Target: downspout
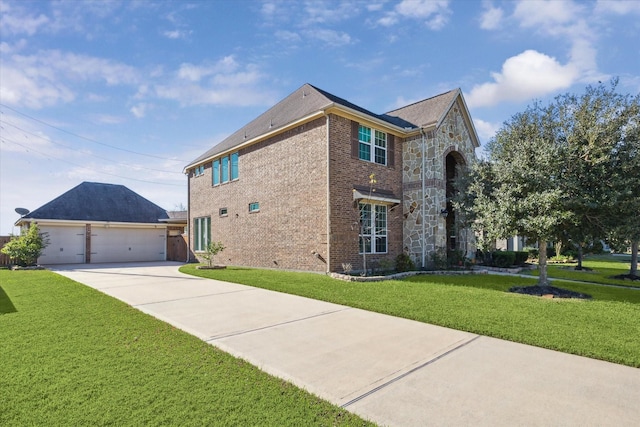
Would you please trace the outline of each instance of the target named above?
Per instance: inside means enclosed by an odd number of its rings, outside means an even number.
[[[191,223],[190,208],[191,204],[190,201],[191,197],[190,188],[191,181],[188,171],[187,173],[188,192],[187,207],[187,244],[186,259],[186,263],[189,263],[191,260],[190,253],[191,255],[191,246],[192,240],[191,236],[192,228]]]
[[[421,126],[420,131],[421,135],[422,161],[421,175],[422,175],[421,185],[422,207],[421,205],[422,223],[422,229],[421,231],[422,235],[421,243],[422,253],[422,269],[424,270],[426,267],[426,196],[425,198],[426,186],[426,136],[423,128]]]
[[[327,179],[326,192],[326,203],[327,205],[326,220],[327,246],[326,251],[326,272],[327,274],[331,272],[331,254],[330,256],[331,248],[331,216],[330,179],[330,117],[325,111],[326,121],[326,138],[327,146],[326,159],[327,163],[326,170]]]

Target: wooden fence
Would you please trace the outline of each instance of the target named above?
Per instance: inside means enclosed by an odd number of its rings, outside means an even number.
[[[11,264],[11,262],[10,258],[6,255],[0,252],[0,266],[7,266]],[[0,236],[0,248],[4,247],[5,244],[11,240],[11,236]]]

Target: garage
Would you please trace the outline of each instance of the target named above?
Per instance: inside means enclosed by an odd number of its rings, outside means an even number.
[[[85,262],[85,244],[86,240],[85,231],[85,226],[55,226],[49,225],[47,226],[40,226],[40,232],[45,233],[45,238],[49,243],[38,260],[39,263],[44,265],[53,264],[72,264]]]
[[[32,211],[25,208],[16,224],[25,230],[32,224],[37,224],[42,232],[46,232],[49,243],[38,260],[39,264],[111,263],[116,262],[150,262],[167,260],[167,231],[170,222],[172,229],[182,230],[186,224],[186,211],[183,218],[175,215],[171,218],[167,211],[124,186],[120,185],[89,182],[84,182],[42,206]]]
[[[166,228],[134,228],[106,226],[101,227],[94,225],[91,230],[91,242],[90,263],[162,261],[166,260]]]

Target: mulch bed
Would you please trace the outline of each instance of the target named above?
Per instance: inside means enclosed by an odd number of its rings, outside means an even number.
[[[592,299],[591,295],[579,293],[574,291],[550,286],[544,286],[533,285],[535,286],[517,287],[513,287],[508,290],[511,292],[549,298],[567,298],[588,299]]]

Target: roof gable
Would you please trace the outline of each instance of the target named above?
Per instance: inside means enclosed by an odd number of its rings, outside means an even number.
[[[439,127],[446,116],[456,102],[459,103],[461,113],[469,130],[470,136],[475,147],[479,147],[479,140],[467,107],[460,88],[420,101],[414,103],[386,113],[387,116],[397,117],[407,121],[420,128]]]
[[[161,219],[168,219],[168,214],[165,210],[146,199],[124,186],[120,185],[87,182],[83,182],[65,193],[23,217],[33,219],[96,221],[122,222],[133,223],[159,223]]]

